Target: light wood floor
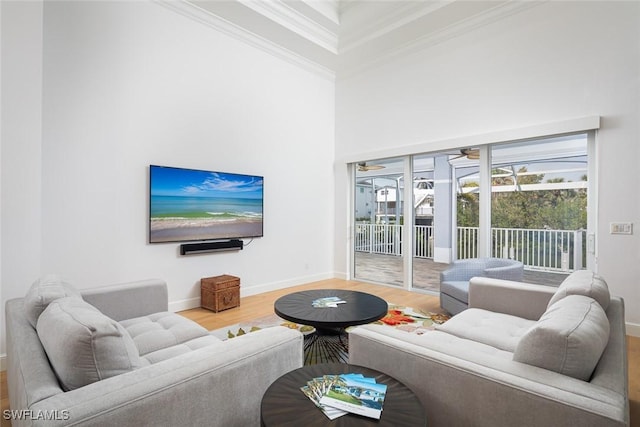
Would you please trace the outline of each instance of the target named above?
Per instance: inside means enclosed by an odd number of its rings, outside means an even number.
[[[355,290],[374,294],[394,304],[404,305],[431,312],[440,312],[438,297],[436,297],[409,292],[393,287],[336,279],[330,279],[285,289],[242,298],[239,307],[216,313],[204,309],[196,308],[179,313],[197,322],[207,329],[211,330],[265,316],[273,313],[273,304],[276,299],[291,292],[310,289],[325,289],[330,288]],[[640,338],[632,337],[627,337],[628,349],[629,381],[629,392],[631,412],[631,427],[640,427]],[[6,374],[3,370],[0,374],[0,398],[2,411],[9,408],[7,389]],[[0,416],[0,426],[3,427],[11,425]]]

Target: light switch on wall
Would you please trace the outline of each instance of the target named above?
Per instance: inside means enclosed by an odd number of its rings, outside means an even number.
[[[631,235],[633,231],[633,224],[628,222],[622,222],[618,223],[610,223],[610,234],[620,234]]]

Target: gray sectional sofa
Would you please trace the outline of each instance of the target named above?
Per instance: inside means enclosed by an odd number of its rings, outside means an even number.
[[[353,328],[349,334],[349,362],[379,370],[398,379],[414,390],[425,406],[429,427],[452,426],[523,426],[586,427],[629,426],[627,359],[623,299],[610,295],[605,280],[589,271],[579,271],[571,274],[558,288],[497,279],[477,277],[470,280],[469,307],[436,329],[420,335],[380,325],[366,325]]]
[[[259,426],[260,401],[268,386],[278,377],[303,365],[302,335],[297,331],[282,327],[268,328],[226,341],[218,340],[197,324],[177,314],[168,312],[167,287],[162,280],[148,280],[98,288],[80,292],[55,277],[46,277],[34,283],[25,298],[9,300],[6,304],[7,373],[11,411],[15,414],[13,426],[139,426],[146,425],[169,426],[185,425]]]

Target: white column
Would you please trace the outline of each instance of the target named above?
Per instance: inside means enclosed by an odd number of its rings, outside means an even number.
[[[598,257],[596,237],[598,234],[598,220],[597,216],[598,212],[598,193],[597,189],[598,171],[598,160],[596,142],[597,130],[593,130],[588,133],[587,139],[588,167],[587,175],[588,179],[587,198],[587,247],[586,268],[596,272],[598,271]]]
[[[489,145],[480,146],[479,173],[480,180],[479,199],[479,214],[478,257],[489,257],[491,253],[491,162],[491,153]]]
[[[434,249],[433,258],[435,262],[450,263],[452,259],[453,225],[453,205],[455,198],[455,192],[452,186],[452,169],[448,161],[448,155],[439,155],[434,158],[434,219],[433,223],[434,231]]]
[[[410,290],[412,286],[413,270],[413,265],[414,243],[415,239],[413,234],[415,221],[414,214],[413,173],[413,156],[408,156],[404,158],[404,173],[403,210],[404,222],[402,237],[403,241],[402,246],[404,273],[403,271],[404,287]]]

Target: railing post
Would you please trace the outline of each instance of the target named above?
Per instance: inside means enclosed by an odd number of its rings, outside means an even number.
[[[573,267],[574,271],[583,269],[583,263],[582,265],[583,256],[583,250],[582,252],[583,245],[583,230],[574,230],[574,252]]]

